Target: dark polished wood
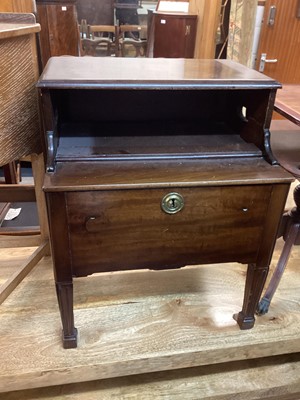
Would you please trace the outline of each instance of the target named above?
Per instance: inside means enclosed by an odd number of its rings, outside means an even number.
[[[276,91],[280,85],[275,81],[231,61],[166,59],[86,59],[69,57],[51,59],[38,84],[42,99],[45,131],[45,137],[48,142],[47,169],[44,186],[47,197],[55,276],[63,328],[64,348],[77,347],[77,336],[73,314],[73,277],[84,276],[98,272],[143,268],[158,269],[176,268],[194,264],[233,262],[248,264],[243,306],[241,312],[235,316],[241,329],[253,328],[255,319],[254,315],[268,271],[280,220],[292,177],[279,166],[271,151],[269,129]]]
[[[155,57],[178,58],[193,58],[195,46],[197,26],[197,15],[194,15],[186,13],[167,13],[155,11],[152,15],[151,20],[151,26],[149,35],[154,37],[149,37],[149,43],[151,47],[148,51],[148,55]]]
[[[288,263],[293,246],[300,244],[300,184],[294,190],[294,199],[296,207],[284,214],[280,226],[278,237],[283,237],[285,243],[281,254],[271,280],[261,300],[258,305],[257,313],[260,315],[266,314],[269,310],[270,304],[279,284],[286,267]],[[292,132],[285,134],[285,143],[275,143],[276,154],[279,162],[282,166],[299,180],[300,178],[300,158],[299,153],[300,139],[297,131],[295,136]],[[300,127],[300,85],[283,85],[282,90],[278,91],[274,109],[283,116]]]

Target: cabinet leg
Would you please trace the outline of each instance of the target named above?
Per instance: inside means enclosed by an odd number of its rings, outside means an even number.
[[[248,267],[245,287],[244,300],[243,304],[242,311],[233,316],[242,330],[246,329],[250,329],[254,326],[255,320],[254,314],[263,289],[268,272],[269,268],[268,266],[264,267],[258,266],[255,264],[249,264]]]
[[[56,289],[63,329],[63,346],[65,349],[72,348],[77,348],[77,330],[74,325],[73,300],[73,285],[72,281],[67,283],[56,283]]]

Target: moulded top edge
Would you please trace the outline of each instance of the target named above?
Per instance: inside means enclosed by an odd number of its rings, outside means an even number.
[[[226,89],[251,88],[256,89],[267,88],[271,89],[282,87],[277,81],[242,65],[229,60],[170,59],[154,58],[73,57],[54,57],[49,60],[37,85],[40,88],[74,88],[145,89]]]
[[[173,82],[171,81],[164,83],[152,81],[146,82],[121,82],[115,81],[109,82],[97,81],[93,82],[81,81],[74,82],[68,81],[61,82],[45,81],[38,81],[37,88],[58,89],[103,89],[120,90],[124,89],[141,90],[209,90],[226,90],[249,89],[247,90],[256,89],[277,89],[283,87],[277,82],[244,82],[217,81],[197,82],[193,81],[189,82]]]

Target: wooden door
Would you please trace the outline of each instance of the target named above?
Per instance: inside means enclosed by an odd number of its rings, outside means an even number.
[[[256,67],[259,71],[261,56],[262,54],[266,54],[266,59],[273,62],[266,62],[262,72],[271,77],[278,80],[282,83],[300,83],[300,16],[298,11],[298,18],[296,12],[300,9],[299,0],[266,0],[265,5],[264,20],[261,35],[260,43],[258,51],[258,58]],[[271,7],[276,7],[276,12],[273,25],[269,20]]]
[[[154,48],[153,53],[154,57],[183,58],[193,58],[196,35],[197,15],[183,15],[158,13],[154,15]]]

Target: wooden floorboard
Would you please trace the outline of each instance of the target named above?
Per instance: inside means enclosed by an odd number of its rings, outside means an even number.
[[[0,307],[0,348],[1,354],[0,391],[9,391],[124,376],[159,371],[253,359],[283,354],[292,354],[300,351],[300,300],[299,293],[300,277],[298,267],[300,259],[298,248],[292,255],[288,269],[275,297],[270,311],[266,316],[258,317],[254,329],[240,332],[232,316],[241,306],[246,267],[236,264],[190,267],[179,270],[158,272],[148,271],[104,274],[75,280],[75,320],[80,333],[78,349],[64,350],[61,345],[61,329],[52,276],[50,257],[44,258],[39,264]]]
[[[175,370],[96,381],[20,391],[0,394],[0,400],[34,400],[38,399],[73,400],[177,400],[259,400],[299,400],[300,386],[300,355],[270,357],[266,359],[259,359],[207,366]]]
[[[61,327],[52,274],[51,257],[45,257],[4,302],[0,307],[0,392],[5,392],[0,397],[5,400],[46,398],[51,399],[190,399],[300,399],[300,301],[300,246],[294,248],[287,270],[275,296],[268,314],[257,318],[254,329],[241,332],[231,316],[241,309],[246,267],[238,264],[206,265],[167,271],[144,271],[100,274],[75,280],[75,320],[79,333],[79,345],[77,349],[63,350],[61,343]],[[28,254],[28,248],[0,249],[0,282],[5,280]],[[273,269],[283,244],[282,240],[278,240],[272,263]]]

